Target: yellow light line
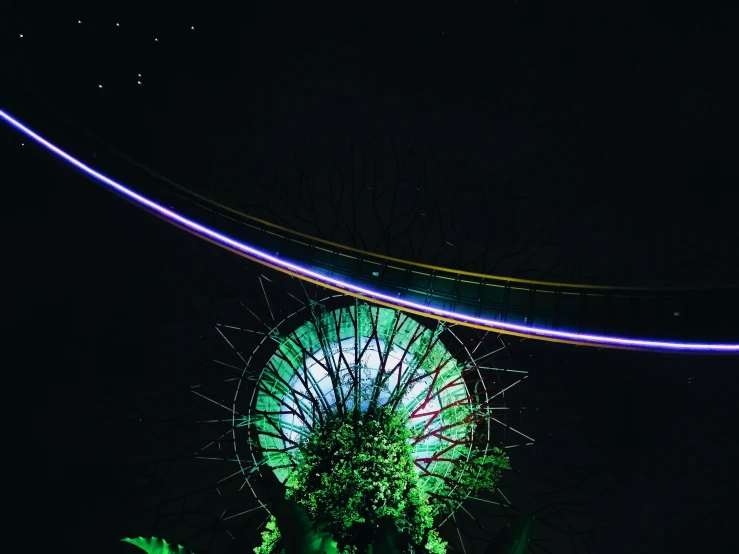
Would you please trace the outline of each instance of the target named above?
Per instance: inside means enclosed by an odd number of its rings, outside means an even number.
[[[166,222],[176,226],[185,231],[239,256],[275,270],[279,272],[345,295],[423,317],[487,331],[497,332],[502,334],[542,341],[600,348],[641,351],[650,349],[631,346],[608,344],[598,344],[589,342],[557,338],[505,329],[492,326],[488,326],[467,322],[463,322],[450,318],[423,311],[353,292],[289,270],[281,266],[275,265],[226,245],[207,236],[198,233],[190,228],[172,221],[162,216],[158,216]]]
[[[155,174],[158,178],[179,189],[209,204],[241,217],[273,229],[343,250],[383,260],[387,262],[401,263],[407,266],[422,268],[436,272],[451,274],[461,276],[475,277],[483,280],[498,281],[550,287],[589,290],[657,291],[670,291],[703,290],[739,287],[739,284],[723,285],[681,286],[659,287],[607,285],[594,285],[535,280],[474,272],[432,265],[403,259],[373,252],[335,242],[292,229],[240,211],[195,192],[162,176]],[[454,277],[436,276],[454,281]],[[388,266],[393,269],[405,270],[395,266]],[[333,253],[334,251],[318,248],[327,252]],[[483,283],[488,286],[496,286],[489,283]],[[343,257],[350,257],[345,254],[339,253]],[[476,282],[466,281],[476,284],[481,284]],[[529,290],[522,287],[520,290]]]

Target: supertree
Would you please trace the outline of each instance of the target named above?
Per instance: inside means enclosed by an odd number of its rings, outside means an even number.
[[[331,520],[329,528],[343,547],[364,550],[373,542],[374,526],[384,517],[392,517],[398,530],[408,534],[404,542],[436,552],[445,550],[433,529],[433,516],[449,518],[467,497],[482,488],[495,489],[502,470],[510,467],[502,449],[490,445],[491,433],[488,411],[496,407],[495,396],[487,390],[480,365],[452,331],[467,359],[460,360],[448,351],[441,339],[446,327],[441,323],[430,329],[398,311],[360,304],[328,311],[322,303],[310,303],[308,321],[284,337],[272,335],[279,345],[259,375],[247,418],[257,438],[251,460],[262,459],[287,486],[287,498],[294,498],[314,518]],[[259,552],[272,552],[266,545]]]
[[[459,534],[457,512],[469,513],[466,502],[488,503],[504,512],[512,508],[500,478],[510,466],[506,450],[535,443],[519,426],[524,411],[519,392],[528,375],[511,367],[511,347],[501,336],[451,326],[432,320],[419,320],[392,309],[369,305],[341,295],[311,297],[302,283],[283,278],[277,284],[262,274],[256,280],[264,295],[260,307],[235,300],[224,305],[235,320],[217,324],[213,331],[226,350],[206,363],[209,382],[190,384],[189,392],[203,413],[187,413],[188,437],[200,436],[191,458],[222,473],[212,496],[226,501],[217,525],[233,538],[234,526],[262,511],[263,543],[255,552],[281,552],[279,517],[286,510],[304,510],[307,520],[323,525],[340,552],[363,552],[387,540],[400,552],[427,547],[432,552],[447,551],[437,529]],[[167,516],[160,511],[152,528],[167,534]],[[183,520],[176,512],[170,522],[178,524]]]

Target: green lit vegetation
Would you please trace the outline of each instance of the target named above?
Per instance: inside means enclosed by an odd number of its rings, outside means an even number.
[[[192,554],[192,553],[180,545],[168,543],[167,541],[161,538],[155,537],[143,538],[145,537],[139,537],[135,538],[125,538],[121,539],[121,542],[125,542],[136,546],[148,554]]]
[[[454,499],[462,500],[468,495],[482,488],[494,489],[501,476],[501,471],[510,467],[507,456],[499,449],[472,456],[464,463],[456,465],[456,473],[446,480],[446,490],[430,497],[420,485],[412,455],[411,436],[404,417],[383,407],[363,412],[353,410],[347,414],[329,413],[300,446],[302,459],[288,479],[286,497],[295,500],[313,520],[330,522],[328,528],[336,541],[341,554],[360,554],[366,552],[370,544],[379,544],[385,537],[378,537],[379,522],[392,521],[393,547],[398,552],[409,552],[411,548],[421,548],[434,554],[446,552],[446,545],[434,528],[434,516],[454,508]],[[273,517],[262,534],[263,544],[255,550],[255,554],[276,554],[281,552],[277,522]]]

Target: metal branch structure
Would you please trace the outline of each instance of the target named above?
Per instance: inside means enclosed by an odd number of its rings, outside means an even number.
[[[259,450],[284,483],[294,466],[298,443],[307,438],[320,414],[326,412],[347,412],[359,405],[364,412],[372,405],[387,406],[405,413],[414,436],[414,459],[426,490],[432,495],[440,483],[450,475],[451,466],[462,456],[469,455],[469,449],[480,438],[465,433],[459,417],[452,416],[454,412],[472,404],[478,395],[468,392],[468,383],[473,382],[482,388],[480,405],[486,411],[495,409],[495,396],[487,393],[481,367],[461,344],[469,360],[460,362],[439,342],[446,326],[438,323],[435,329],[427,329],[407,315],[390,309],[357,303],[328,313],[321,304],[310,305],[310,320],[279,341],[277,350],[260,374],[249,412],[249,418],[257,428]],[[475,415],[489,427],[494,419]],[[485,433],[489,437],[493,434],[489,428]],[[460,339],[450,330],[451,337]]]

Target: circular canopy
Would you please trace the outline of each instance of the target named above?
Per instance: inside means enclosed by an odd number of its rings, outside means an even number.
[[[462,371],[463,367],[438,339],[443,327],[432,330],[396,310],[359,304],[327,312],[317,303],[310,320],[285,337],[275,337],[280,344],[261,372],[255,406],[255,423],[265,460],[283,483],[300,457],[299,442],[309,435],[321,413],[368,409],[373,399],[378,407],[389,406],[406,417],[412,438],[413,455],[423,488],[429,492],[441,485],[441,479],[448,476],[456,460],[469,452],[472,427],[466,420],[473,409]]]

